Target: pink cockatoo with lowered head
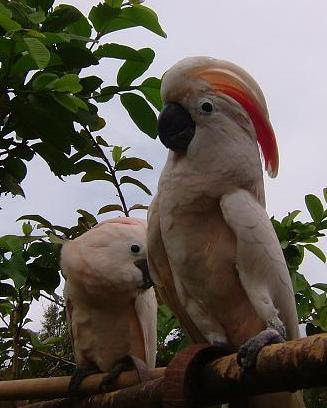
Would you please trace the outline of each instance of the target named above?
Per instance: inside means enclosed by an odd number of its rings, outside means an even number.
[[[207,57],[192,57],[181,60],[163,75],[161,93],[164,106],[158,120],[159,136],[161,141],[169,150],[168,158],[160,177],[157,194],[150,207],[148,221],[148,259],[150,272],[164,301],[170,306],[194,342],[223,343],[238,352],[238,360],[245,370],[254,365],[259,351],[266,344],[298,338],[299,334],[297,314],[291,281],[281,248],[265,208],[265,198],[260,148],[269,176],[276,177],[278,169],[278,150],[263,94],[259,86],[249,74],[235,64]],[[265,395],[231,403],[233,407],[297,408],[304,407],[301,392]]]
[[[121,371],[130,368],[131,357],[138,368],[137,361],[142,360],[148,368],[154,368],[156,356],[156,332],[157,302],[148,271],[146,257],[146,222],[140,219],[120,217],[108,220],[97,225],[79,237],[64,244],[61,255],[61,264],[63,273],[66,279],[64,290],[67,320],[69,325],[77,368],[71,383],[71,390],[74,394],[85,375],[99,371],[110,373],[104,383],[109,384]]]

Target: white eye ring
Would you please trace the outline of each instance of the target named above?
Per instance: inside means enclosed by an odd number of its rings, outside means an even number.
[[[141,249],[141,245],[138,243],[134,243],[130,245],[130,251],[135,255],[140,253]]]
[[[199,101],[199,106],[200,112],[207,115],[211,114],[214,110],[214,106],[212,100],[205,98],[204,98]]]

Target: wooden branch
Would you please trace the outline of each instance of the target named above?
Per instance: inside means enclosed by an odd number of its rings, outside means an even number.
[[[66,398],[42,402],[28,405],[23,408],[108,408],[161,408],[163,382],[163,378],[158,378],[138,385],[133,386],[113,392],[74,400]]]
[[[68,376],[60,377],[41,378],[7,381],[0,381],[0,400],[38,399],[46,399],[64,397],[68,395],[68,388],[71,377]],[[81,395],[91,395],[100,393],[99,386],[106,375],[106,373],[99,374],[94,374],[87,377],[83,381],[80,388]],[[138,373],[134,370],[124,372],[120,375],[115,383],[115,389],[120,389],[132,386],[139,383]],[[155,379],[163,376],[164,374],[165,368],[149,369],[150,378]]]
[[[185,407],[192,401],[192,407],[195,402],[204,407],[227,401],[232,398],[281,391],[294,391],[298,389],[327,385],[327,334],[320,334],[311,337],[265,347],[258,355],[256,370],[246,373],[242,372],[236,361],[236,354],[216,359],[202,367],[197,363],[198,368],[183,384],[184,400],[169,401],[166,397],[167,393],[166,386],[168,380],[164,378],[157,378],[164,374],[165,368],[151,369],[151,378],[158,377],[143,384],[134,385],[137,381],[137,376],[135,372],[126,372],[121,374],[117,381],[116,388],[130,387],[113,392],[84,398],[77,401],[65,399],[43,402],[30,405],[26,408],[119,408],[153,408],[160,407],[163,400],[165,407]],[[69,377],[57,378],[0,382],[0,399],[25,398],[31,395],[31,390],[25,387],[25,393],[20,391],[22,384],[29,381],[33,388],[36,381],[42,381],[43,393],[38,394],[41,399],[45,394],[49,396],[66,394]],[[94,375],[83,382],[82,388],[85,393],[91,394],[97,387],[103,375]],[[64,381],[64,385],[55,389],[54,384],[59,381]],[[179,354],[168,367],[174,366],[174,360],[182,361]],[[180,366],[180,370],[186,372],[185,367]],[[187,355],[188,350],[180,352]],[[49,392],[51,383],[53,392]],[[166,373],[172,372],[170,367]],[[186,379],[186,375],[178,378]],[[34,398],[37,392],[32,392]],[[10,386],[12,391],[8,392]]]

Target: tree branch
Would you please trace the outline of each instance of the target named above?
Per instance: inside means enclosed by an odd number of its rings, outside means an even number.
[[[129,214],[125,200],[125,199],[120,188],[120,186],[116,176],[115,171],[102,149],[96,141],[91,133],[87,128],[88,127],[84,126],[84,129],[87,133],[93,145],[98,152],[103,161],[105,162],[113,179],[113,183],[118,193],[123,209],[125,216],[128,218]]]
[[[52,298],[47,296],[47,295],[40,293],[40,296],[50,301],[63,308],[66,306],[62,303]]]
[[[75,366],[77,365],[73,362],[65,359],[66,358],[59,357],[54,355],[37,349],[27,344],[24,346],[30,350],[45,356],[50,358],[55,359],[69,365]]]
[[[233,398],[242,398],[253,395],[268,393],[288,391],[293,392],[298,389],[316,387],[327,385],[327,333],[283,343],[271,345],[263,348],[258,356],[255,370],[244,373],[238,364],[236,354],[232,354],[225,357],[202,360],[198,358],[195,370],[193,363],[198,354],[193,352],[199,345],[193,346],[178,353],[169,365],[167,369],[161,368],[150,370],[150,381],[137,385],[139,381],[136,371],[123,372],[118,378],[113,388],[120,391],[83,398],[76,401],[68,399],[62,399],[38,403],[30,405],[25,408],[64,408],[71,407],[92,408],[96,407],[107,408],[119,408],[160,407],[162,402],[166,403],[179,402],[178,407],[188,406],[190,400],[198,406],[205,407],[219,403],[223,403]],[[57,378],[4,381],[0,381],[0,399],[15,399],[61,397],[67,394],[70,377],[57,377]],[[99,385],[106,374],[98,374],[87,377],[83,382],[80,389],[84,395],[91,395],[99,392]]]

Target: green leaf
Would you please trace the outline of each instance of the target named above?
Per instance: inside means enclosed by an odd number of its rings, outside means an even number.
[[[104,58],[110,58],[127,60],[131,60],[135,61],[144,62],[143,56],[137,51],[130,47],[124,45],[113,43],[108,44],[100,45],[94,53],[95,57],[99,59]]]
[[[292,222],[301,212],[300,210],[294,210],[285,217],[283,219],[281,223],[287,226],[290,226]]]
[[[327,188],[324,188],[323,191],[324,198],[326,203],[327,203]]]
[[[26,329],[28,330],[27,331],[30,335],[30,339],[33,347],[37,350],[42,351],[48,351],[51,346],[45,344],[39,340],[37,333],[35,333],[31,330]]]
[[[62,44],[57,51],[57,53],[66,69],[67,70],[71,70],[85,68],[90,66],[99,64],[98,60],[89,49],[77,47],[73,45],[69,44]]]
[[[107,173],[103,171],[99,171],[98,169],[94,169],[96,170],[86,172],[82,178],[81,177],[81,182],[89,182],[97,180],[103,180],[111,182],[113,182],[113,178]]]
[[[312,287],[322,290],[326,292],[327,292],[327,284],[325,283],[317,283],[313,285],[312,286]]]
[[[305,247],[308,250],[318,257],[322,262],[326,263],[326,257],[322,250],[316,246],[312,244],[306,244]]]
[[[310,213],[311,216],[315,223],[318,223],[322,221],[324,213],[324,210],[321,202],[319,198],[312,194],[310,194],[305,196],[305,201],[307,208]]]
[[[60,32],[68,26],[76,22],[84,17],[82,13],[76,8],[70,5],[61,4],[55,8],[53,12],[48,15],[42,27],[43,31],[56,32]]]
[[[47,89],[47,86],[58,78],[59,77],[55,74],[51,73],[43,73],[37,76],[36,76],[32,83],[32,85],[33,89],[38,91],[40,90]]]
[[[107,171],[107,167],[103,164],[94,160],[88,159],[84,159],[74,164],[75,175],[81,172],[83,172],[88,173],[97,170],[104,173]]]
[[[21,29],[21,25],[15,21],[8,17],[8,13],[7,15],[2,13],[0,9],[0,26],[6,31],[15,31]]]
[[[129,7],[122,10],[121,17],[127,20],[131,21],[136,25],[141,26],[165,38],[167,37],[166,33],[162,29],[159,23],[157,15],[154,11],[147,7],[142,5],[133,5],[133,7]]]
[[[15,288],[9,284],[4,282],[0,282],[0,297],[11,297],[15,298],[17,297],[17,293]]]
[[[38,39],[36,38],[26,37],[25,36],[24,41],[28,49],[30,55],[37,65],[39,69],[44,69],[48,64],[50,60],[50,53],[46,46]]]
[[[25,198],[25,195],[23,190],[17,181],[12,175],[7,173],[7,174],[4,175],[2,182],[2,191],[8,192],[12,194],[14,196],[19,195]]]
[[[120,91],[120,88],[116,86],[107,86],[109,87],[105,87],[101,90],[100,94],[96,94],[98,95],[94,97],[94,100],[99,103],[102,103],[107,102],[114,97],[115,94]]]
[[[326,306],[320,311],[319,316],[319,324],[321,328],[325,331],[327,331],[327,306]]]
[[[10,173],[15,179],[16,181],[21,182],[25,177],[27,173],[27,169],[26,166],[23,161],[17,158],[9,158],[4,161],[6,171]]]
[[[47,163],[55,175],[59,177],[68,175],[73,174],[73,168],[72,163],[68,157],[62,152],[57,149],[51,144],[48,142],[44,143],[39,143],[33,144],[33,148]]]
[[[43,10],[39,10],[32,13],[27,14],[28,19],[33,23],[35,24],[39,24],[43,22],[46,19],[45,14]]]
[[[38,223],[43,227],[51,229],[53,228],[51,223],[47,220],[41,216],[33,214],[26,214],[28,215],[24,215],[16,219],[18,220],[15,221],[25,220],[34,221]]]
[[[158,130],[157,129],[157,118],[151,107],[149,105],[145,100],[145,99],[133,93],[125,93],[120,96],[121,102],[138,128],[152,138],[156,138]]]
[[[319,294],[312,290],[311,291],[311,296],[313,300],[314,304],[314,305],[317,311],[318,310],[320,309],[325,305],[326,301],[326,293]]]
[[[120,8],[123,2],[123,0],[105,0],[105,3],[109,6],[113,8]]]
[[[100,78],[96,76],[89,76],[80,79],[80,83],[83,89],[82,90],[80,93],[80,94],[85,95],[91,95],[94,91],[100,87],[103,82],[104,81]]]
[[[0,15],[10,18],[12,17],[12,12],[9,8],[5,7],[1,2],[0,4]]]
[[[57,95],[53,95],[53,98],[60,104],[70,111],[74,113],[76,113],[79,109],[88,110],[88,107],[86,103],[79,98],[73,95],[61,94],[55,94]]]
[[[134,26],[134,24],[130,22],[124,20],[120,18],[121,10],[110,7],[106,4],[100,3],[96,6],[92,7],[92,8],[89,14],[89,18],[93,25],[95,30],[102,35],[116,30],[123,29],[129,27]]]
[[[153,61],[155,54],[153,50],[149,48],[144,48],[137,51],[142,58],[143,56],[143,61],[137,61],[127,60],[121,67],[118,72],[117,77],[117,84],[121,87],[129,86],[134,80],[142,75],[149,67]]]
[[[41,38],[46,39],[46,36],[42,33],[38,31],[31,29],[30,29],[25,32],[26,34],[27,35],[31,37],[37,38]]]
[[[291,275],[294,292],[295,293],[297,293],[306,289],[310,286],[307,281],[303,275],[296,272]]]
[[[22,232],[23,230],[24,235],[30,235],[33,230],[33,229],[32,225],[28,222],[29,223],[23,223],[22,228]]]
[[[47,88],[58,92],[68,92],[73,94],[79,92],[83,89],[81,84],[79,83],[79,79],[78,75],[74,74],[67,74],[56,80],[48,84]]]
[[[129,211],[136,210],[148,210],[148,206],[146,205],[138,204],[136,204],[132,206],[129,209]]]
[[[100,145],[107,147],[109,147],[109,144],[100,136],[96,136],[96,142]]]
[[[127,170],[138,171],[145,168],[149,169],[153,169],[153,167],[147,162],[145,160],[134,157],[129,157],[131,158],[125,158],[119,161],[115,167],[116,171]]]
[[[152,77],[151,77],[143,81],[143,82],[137,89],[142,92],[148,101],[159,111],[161,111],[162,107],[162,103],[160,94],[161,82],[158,78]]]
[[[137,186],[143,190],[143,191],[149,195],[152,195],[151,191],[146,187],[143,183],[136,179],[128,176],[123,176],[120,180],[120,184],[124,184],[128,183],[133,184]]]
[[[122,206],[120,205],[107,205],[105,206],[100,208],[98,212],[98,215],[109,212],[115,211],[119,211],[124,212]]]
[[[112,157],[115,163],[116,163],[121,159],[122,153],[122,147],[120,146],[114,146],[112,152]]]
[[[80,209],[75,211],[77,211],[77,213],[81,214],[83,218],[84,218],[91,224],[97,224],[97,221],[95,217],[90,213],[85,210]]]

